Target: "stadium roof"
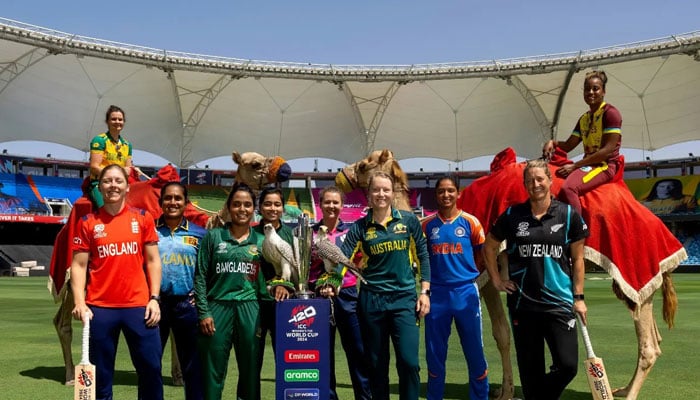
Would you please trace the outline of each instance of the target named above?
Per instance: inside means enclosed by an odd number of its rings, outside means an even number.
[[[151,152],[184,167],[214,157],[230,155],[231,151],[255,151],[288,159],[324,157],[344,162],[354,162],[375,149],[390,148],[399,159],[427,157],[458,161],[496,153],[510,145],[523,157],[539,156],[542,142],[553,135],[564,140],[586,106],[581,97],[583,75],[592,69],[604,69],[609,76],[606,99],[622,111],[624,147],[652,151],[668,145],[700,139],[700,52],[700,31],[600,49],[513,59],[458,63],[385,66],[329,65],[260,61],[191,54],[136,46],[75,35],[0,18],[0,141],[35,140],[60,143],[86,152],[91,137],[105,129],[104,112],[111,103],[123,107],[128,117],[124,135],[140,150]]]

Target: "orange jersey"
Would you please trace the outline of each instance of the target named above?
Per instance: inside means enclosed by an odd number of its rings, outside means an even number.
[[[145,246],[149,244],[157,244],[158,240],[153,217],[146,211],[126,206],[119,214],[112,216],[101,209],[82,218],[79,223],[77,233],[73,240],[73,251],[78,252],[89,252],[87,292],[86,303],[94,306],[114,308],[136,307],[145,306],[151,297],[145,270]]]

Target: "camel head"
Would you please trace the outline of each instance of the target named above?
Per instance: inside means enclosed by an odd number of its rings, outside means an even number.
[[[262,190],[265,186],[269,184],[287,181],[291,175],[291,168],[282,157],[277,156],[273,157],[266,157],[261,154],[254,152],[245,152],[240,154],[237,152],[233,152],[232,157],[234,161],[238,166],[235,179],[238,183],[244,183],[255,190]]]
[[[407,199],[409,190],[408,177],[394,157],[393,152],[387,149],[372,151],[366,158],[345,167],[336,175],[335,182],[340,189],[347,193],[357,188],[368,189],[370,175],[376,171],[382,171],[393,177],[395,183],[394,188],[396,195],[395,204],[398,208],[410,210]]]

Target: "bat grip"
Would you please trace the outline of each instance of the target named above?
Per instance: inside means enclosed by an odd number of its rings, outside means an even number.
[[[82,343],[81,364],[85,365],[90,364],[89,359],[89,347],[90,325],[90,321],[91,313],[86,311],[83,315]]]
[[[581,327],[581,332],[585,347],[587,355],[587,358],[594,358],[596,357],[592,347],[591,341],[589,336],[588,331],[586,326],[579,315],[577,315],[577,318]]]

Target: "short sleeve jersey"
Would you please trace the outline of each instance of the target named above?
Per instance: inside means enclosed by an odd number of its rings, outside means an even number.
[[[181,223],[173,230],[166,224],[162,216],[157,222],[156,227],[159,239],[158,245],[162,268],[161,295],[182,296],[192,293],[194,289],[194,275],[197,259],[198,250],[202,239],[206,233],[205,229],[183,218]]]
[[[572,269],[570,259],[570,244],[589,236],[588,228],[582,218],[571,206],[553,199],[546,214],[539,220],[533,217],[529,201],[509,207],[496,221],[490,232],[497,240],[507,240],[506,251],[508,256],[510,280],[514,281],[518,287],[517,291],[508,296],[508,305],[511,311],[528,311],[556,313],[565,316],[571,316],[573,307],[573,298]]]
[[[240,242],[231,237],[229,229],[230,223],[225,226],[212,229],[206,233],[202,240],[197,259],[197,267],[195,273],[195,300],[200,320],[211,316],[208,305],[210,301],[240,301],[257,300],[265,285],[260,269],[262,237],[251,228],[247,238]]]
[[[431,278],[429,256],[427,251],[426,242],[420,223],[415,215],[408,211],[392,209],[390,220],[385,224],[373,222],[372,210],[364,217],[355,222],[349,230],[343,243],[341,249],[346,256],[352,260],[358,252],[362,252],[363,276],[369,284],[362,284],[362,290],[368,290],[377,293],[385,293],[415,291],[414,264],[420,276],[420,280],[429,282]]]
[[[132,157],[132,151],[133,151],[131,143],[129,142],[121,136],[117,141],[113,141],[110,137],[108,133],[101,133],[93,138],[90,144],[90,153],[99,153],[103,155],[102,161],[100,165],[103,168],[112,164],[116,164],[124,167],[128,158]],[[98,177],[93,177],[91,178],[95,179]]]
[[[146,211],[130,207],[126,207],[114,217],[100,209],[95,213],[89,214],[80,219],[76,235],[73,239],[73,251],[89,253],[87,293],[86,304],[102,307],[113,308],[138,307],[145,306],[150,299],[150,291],[144,269],[144,253],[146,244],[156,245],[158,240],[153,217]]]
[[[315,282],[323,272],[325,272],[324,262],[318,255],[315,249],[315,246],[312,246],[311,257],[311,263],[309,275],[309,282]],[[328,232],[328,239],[337,246],[340,247],[345,239],[346,234],[352,224],[350,224],[339,221],[335,229]],[[352,287],[357,285],[357,277],[349,271],[344,274],[342,287]],[[322,221],[313,225],[312,228],[315,236],[320,228]],[[358,258],[362,258],[360,254]]]
[[[574,129],[571,135],[581,138],[584,148],[584,154],[587,156],[599,150],[602,145],[603,136],[610,134],[621,134],[622,116],[618,109],[611,105],[603,102],[595,113],[588,111],[581,116]],[[609,160],[614,160],[618,158],[621,144],[621,139],[619,139],[613,152],[609,157]]]
[[[485,240],[484,231],[481,224],[475,216],[462,211],[457,216],[450,220],[445,220],[437,213],[423,220],[422,225],[426,236],[428,251],[430,255],[431,275],[431,284],[453,286],[468,283],[477,278],[480,273],[475,262],[474,252],[480,250]]]

